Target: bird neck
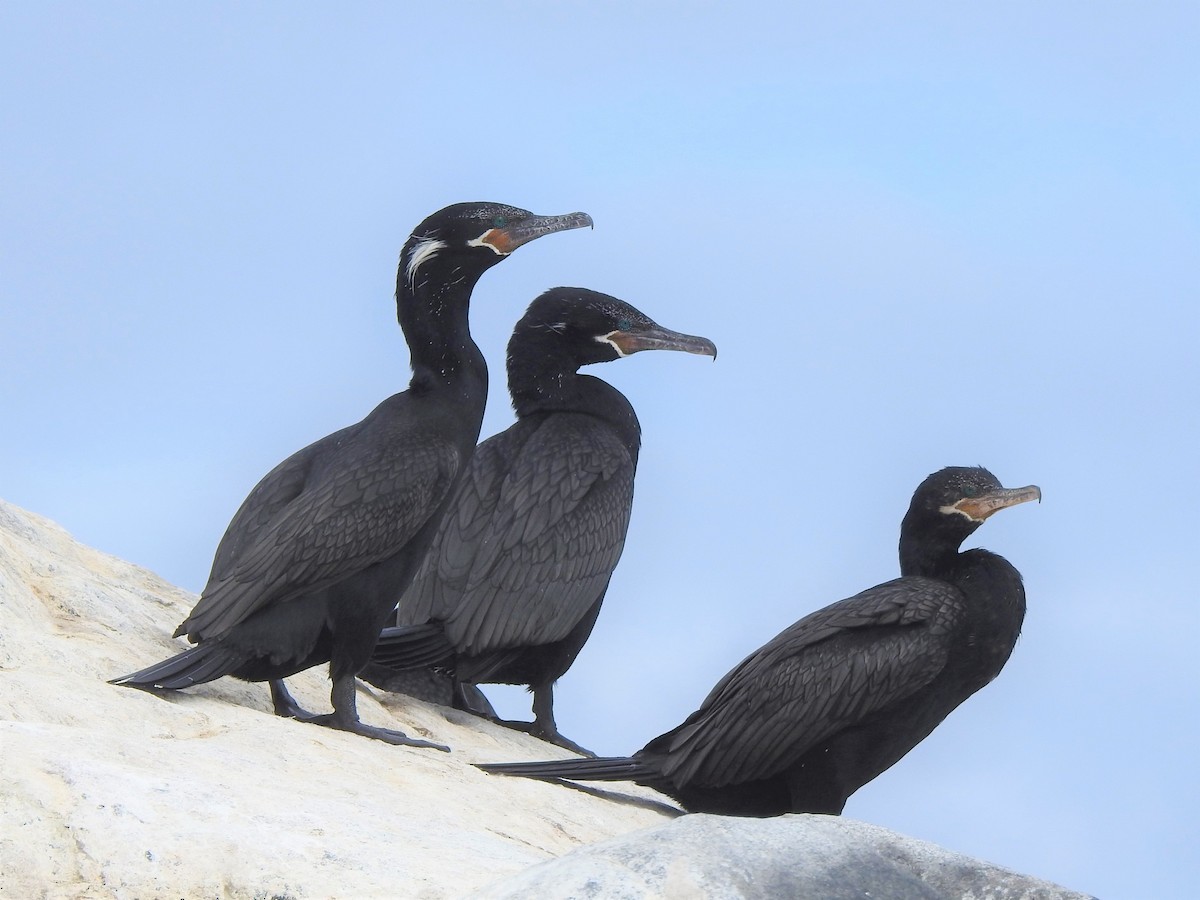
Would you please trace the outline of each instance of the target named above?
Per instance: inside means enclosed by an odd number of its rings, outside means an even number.
[[[427,279],[415,286],[403,284],[397,292],[397,316],[409,348],[412,372],[410,389],[417,391],[446,387],[460,386],[464,381],[481,382],[486,393],[487,365],[469,330],[469,300],[478,276],[458,281]]]
[[[942,578],[953,570],[959,554],[957,544],[952,545],[944,542],[911,535],[902,530],[899,547],[900,570],[902,576],[921,576],[935,578]]]
[[[1026,610],[1021,575],[1007,560],[995,553],[979,548],[959,552],[957,542],[906,539],[902,532],[900,551],[902,576],[922,576],[946,582],[958,588],[972,601],[969,605],[969,617],[995,624],[982,630],[990,633],[999,633],[1011,628],[1018,630]],[[974,622],[971,628],[980,627],[980,622]],[[1009,623],[1003,628],[999,623]]]
[[[586,414],[602,419],[613,427],[635,462],[640,448],[640,424],[631,404],[620,391],[601,379],[579,373],[572,361],[560,359],[555,364],[540,354],[535,357],[523,355],[515,360],[510,354],[508,367],[509,387],[515,412],[519,418],[548,413],[571,412]],[[533,359],[537,359],[537,366],[525,364]]]
[[[548,333],[543,340],[539,335],[528,334],[519,342],[514,338],[510,343],[506,363],[509,390],[515,411],[519,417],[547,411],[577,410],[585,400],[581,393],[581,377],[578,373],[579,363],[556,336]]]
[[[900,573],[905,576],[919,576],[943,578],[958,565],[961,545],[979,526],[979,522],[969,523],[960,516],[947,514],[921,506],[913,505],[907,512],[901,524],[899,546]]]

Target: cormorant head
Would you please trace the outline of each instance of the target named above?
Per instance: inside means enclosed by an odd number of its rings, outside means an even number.
[[[401,252],[397,282],[397,294],[413,290],[433,277],[457,284],[468,282],[471,287],[481,274],[522,245],[546,234],[593,225],[591,217],[580,212],[556,216],[538,216],[526,210],[497,203],[473,202],[451,205],[427,217],[412,233]]]
[[[643,350],[673,350],[717,357],[716,346],[706,338],[679,333],[662,327],[630,304],[612,296],[581,288],[558,287],[547,291],[535,299],[515,327],[508,349],[510,368],[515,358],[519,358],[523,347],[531,344],[543,349],[552,344],[568,353],[575,367],[622,358]]]
[[[991,472],[981,467],[947,467],[928,476],[916,490],[901,527],[901,557],[903,570],[907,547],[911,553],[918,544],[923,548],[925,556],[957,551],[962,542],[995,512],[1028,501],[1041,499],[1040,489],[1035,485],[1017,488],[1005,488]]]

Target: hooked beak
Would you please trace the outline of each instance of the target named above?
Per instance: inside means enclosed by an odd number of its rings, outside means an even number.
[[[982,521],[1000,510],[1033,500],[1041,501],[1041,490],[1035,484],[1025,487],[995,490],[978,497],[965,498],[952,505],[952,509],[975,521]]]
[[[499,255],[508,255],[522,245],[548,234],[585,227],[595,227],[592,219],[587,213],[576,212],[568,214],[555,216],[533,216],[503,227],[493,228],[471,243],[479,245],[486,245]]]
[[[622,357],[644,350],[670,350],[710,356],[715,360],[717,356],[717,349],[714,343],[707,338],[680,333],[659,327],[635,331],[613,331],[601,338],[614,346]]]

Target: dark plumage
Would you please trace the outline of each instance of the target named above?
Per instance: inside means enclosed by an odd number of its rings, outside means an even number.
[[[636,309],[614,297],[578,288],[554,288],[536,299],[516,326],[507,351],[508,380],[518,422],[480,444],[426,559],[401,602],[397,628],[384,629],[373,660],[396,669],[415,666],[413,629],[439,623],[453,648],[452,665],[458,682],[529,684],[534,694],[535,723],[508,723],[571,748],[576,746],[558,733],[553,716],[553,683],[570,667],[591,632],[622,550],[629,522],[641,426],[628,400],[607,382],[576,372],[581,366],[615,360],[642,350],[675,350],[716,356],[716,348],[709,340],[665,330]],[[374,666],[366,676],[376,684],[388,683]]]
[[[946,468],[928,477],[915,493],[900,530],[901,576],[806,616],[740,663],[715,686],[698,710],[678,727],[652,740],[632,757],[484,765],[486,771],[540,778],[639,782],[676,798],[688,811],[759,816],[796,812],[840,814],[849,795],[902,758],[964,700],[992,680],[1004,666],[1017,640],[1026,607],[1020,573],[1002,557],[978,548],[959,553],[960,544],[994,511],[1040,497],[1037,486],[1004,490],[994,476],[983,468]]]
[[[549,218],[494,203],[465,203],[447,207],[424,220],[402,248],[397,281],[397,315],[410,349],[413,373],[408,390],[386,399],[360,422],[317,441],[283,461],[254,488],[232,520],[218,548],[210,578],[194,610],[176,630],[198,646],[113,683],[154,690],[174,690],[229,675],[252,681],[270,680],[276,712],[395,743],[423,744],[396,732],[362,725],[356,710],[354,676],[367,662],[380,630],[427,549],[439,517],[475,448],[486,399],[487,367],[467,328],[469,300],[479,276],[522,244],[549,233],[592,224],[584,213]],[[329,661],[334,713],[317,717],[300,709],[285,689],[282,678]]]

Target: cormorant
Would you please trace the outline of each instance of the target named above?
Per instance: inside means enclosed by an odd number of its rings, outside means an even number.
[[[417,227],[402,248],[397,278],[397,315],[410,350],[412,375],[408,390],[384,400],[365,419],[313,443],[279,464],[259,482],[236,513],[217,549],[210,578],[196,606],[176,631],[198,646],[113,682],[151,690],[175,690],[229,675],[251,681],[270,680],[275,712],[397,744],[437,746],[359,722],[355,698],[355,674],[367,663],[379,633],[424,554],[442,512],[475,448],[486,402],[487,365],[468,329],[470,296],[480,275],[520,246],[545,234],[592,225],[586,213],[546,217],[496,203],[461,203],[432,214]],[[332,714],[314,715],[299,709],[281,679],[323,662],[330,662]]]
[[[1006,490],[987,469],[951,467],[930,475],[917,489],[901,526],[899,553],[902,576],[817,611],[798,621],[744,660],[718,682],[698,709],[676,728],[656,738],[631,757],[482,765],[485,771],[539,778],[637,782],[672,796],[688,811],[751,816],[771,816],[791,812],[840,814],[849,796],[902,758],[963,701],[991,681],[1004,666],[1016,642],[1026,610],[1021,574],[1003,558],[984,549],[959,550],[961,543],[995,511],[1041,497],[1036,485]]]
[[[643,350],[672,350],[717,356],[712,341],[664,329],[631,305],[611,296],[579,288],[558,287],[536,298],[516,326],[507,349],[508,382],[517,422],[479,445],[429,552],[398,608],[399,627],[384,629],[372,660],[394,670],[419,666],[428,643],[413,638],[430,624],[440,624],[443,634],[430,637],[451,643],[457,705],[473,708],[472,693],[462,687],[485,683],[527,684],[533,692],[534,723],[504,723],[585,753],[557,731],[553,711],[553,683],[569,668],[592,631],[613,572],[621,555],[630,517],[641,430],[630,401],[607,382],[577,372],[581,366],[616,360]],[[378,686],[392,687],[387,671],[371,665],[362,675]]]

